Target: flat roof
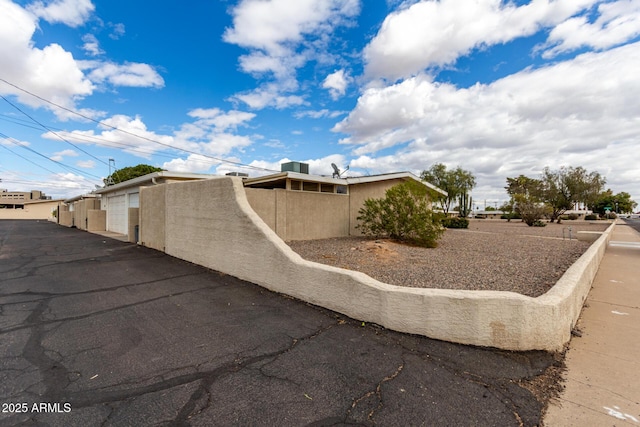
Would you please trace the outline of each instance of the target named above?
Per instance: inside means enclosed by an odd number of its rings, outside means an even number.
[[[355,177],[335,178],[327,176],[314,175],[288,171],[254,178],[244,178],[245,186],[257,185],[284,180],[288,178],[292,179],[332,184],[343,185],[353,185],[397,179],[402,179],[407,180],[412,179],[425,185],[433,190],[445,195],[447,194],[445,191],[427,182],[422,180],[411,172],[400,172],[374,175]]]
[[[146,183],[151,183],[155,179],[159,178],[164,179],[173,179],[196,180],[209,179],[219,177],[219,175],[203,174],[163,171],[159,172],[155,172],[122,182],[99,189],[94,192],[96,194],[103,194],[123,189],[142,185]]]
[[[70,198],[64,200],[64,203],[73,203],[73,202],[85,199],[92,198],[96,198],[99,196],[98,195],[90,193],[91,194],[86,194],[80,195]]]

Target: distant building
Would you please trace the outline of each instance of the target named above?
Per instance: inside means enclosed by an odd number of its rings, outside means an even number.
[[[5,189],[0,189],[0,209],[24,209],[25,203],[35,202],[33,201],[51,200],[51,196],[46,196],[44,192],[36,190],[32,190],[31,192],[11,192]]]

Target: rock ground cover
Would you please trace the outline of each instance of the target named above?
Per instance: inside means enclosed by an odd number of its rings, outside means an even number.
[[[604,222],[564,221],[560,224],[549,224],[545,227],[529,227],[520,221],[490,220],[471,220],[469,229],[448,229],[440,241],[437,248],[423,248],[400,243],[387,239],[375,239],[363,237],[354,237],[288,242],[291,248],[305,259],[338,267],[362,272],[382,282],[398,286],[451,289],[510,291],[533,297],[540,296],[549,290],[571,265],[587,250],[591,243],[578,241],[576,237],[578,231],[604,231],[611,224]]]

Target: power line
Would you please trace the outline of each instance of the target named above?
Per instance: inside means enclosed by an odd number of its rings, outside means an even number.
[[[134,133],[103,122],[86,115],[53,102],[18,86],[0,77],[0,81],[5,83],[21,91],[46,103],[95,123],[104,127],[112,129],[129,135],[147,141],[175,150],[197,155],[214,160],[220,163],[225,163],[244,168],[270,172],[279,172],[275,170],[264,168],[224,159],[212,156],[183,148],[178,147],[158,141],[148,137],[140,135]]]
[[[0,95],[0,97],[17,110],[21,113],[40,126],[45,130],[49,131],[55,135],[63,141],[69,144],[84,153],[102,163],[108,165],[107,163],[95,156],[72,143],[64,138],[54,131],[43,124],[11,102],[4,96]]]
[[[71,136],[78,141],[103,146],[103,147],[120,149],[120,147],[130,152],[146,155],[153,155],[172,159],[176,157],[164,151],[146,150],[141,149],[134,145],[121,142],[108,140],[108,139],[93,135],[77,134],[67,132],[62,129],[47,126],[47,130],[54,129],[59,133],[65,132],[67,135]],[[25,127],[36,130],[43,130],[40,126],[36,127],[24,120],[16,118],[7,118],[0,115],[0,119]],[[215,164],[219,162],[207,159],[208,163]]]
[[[52,159],[25,145],[21,143],[15,139],[1,132],[0,131],[0,136],[6,140],[22,148],[48,160],[71,172],[74,172],[86,176],[82,178],[89,182],[93,185],[94,183],[86,179],[86,177],[92,177],[96,179],[101,180],[101,178],[76,168],[66,165],[61,162]],[[4,145],[0,145],[1,146],[15,155],[22,158],[27,161],[53,174],[56,174],[56,172],[50,170],[15,152]]]

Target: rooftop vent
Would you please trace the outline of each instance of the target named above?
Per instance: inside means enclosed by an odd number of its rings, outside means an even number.
[[[306,174],[309,174],[309,165],[305,163],[299,162],[297,162],[293,161],[295,162],[290,162],[281,164],[281,171],[284,172],[294,172]]]

